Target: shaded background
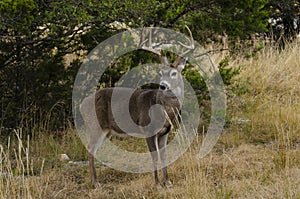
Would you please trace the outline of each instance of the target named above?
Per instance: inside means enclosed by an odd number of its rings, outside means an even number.
[[[237,51],[247,51],[247,47],[252,46],[254,39],[259,39],[259,45],[255,47],[257,51],[267,43],[272,42],[283,48],[286,41],[295,39],[300,29],[299,11],[300,5],[299,0],[244,0],[240,1],[230,0],[137,1],[133,0],[126,1],[114,0],[96,1],[90,0],[86,1],[26,0],[5,0],[0,2],[0,98],[1,102],[0,117],[0,133],[10,132],[14,128],[23,127],[30,132],[33,128],[56,129],[62,129],[72,124],[71,103],[71,93],[75,76],[84,56],[99,43],[117,33],[132,28],[153,26],[163,27],[186,33],[185,24],[192,30],[195,40],[205,45],[212,43],[220,43],[221,47],[227,49],[233,54]],[[105,73],[99,85],[103,87],[113,86],[125,72],[138,65],[150,62],[159,62],[155,56],[143,51],[137,51],[128,54],[115,62]],[[192,66],[188,66],[184,73],[185,77],[191,84],[197,93],[201,93],[200,99],[205,98],[206,87],[204,82],[196,71],[192,70]],[[224,59],[219,65],[225,84],[230,84],[231,79],[238,71],[226,68],[228,60]]]

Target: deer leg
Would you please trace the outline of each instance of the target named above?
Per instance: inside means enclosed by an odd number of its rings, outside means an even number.
[[[98,181],[97,180],[97,176],[95,166],[94,160],[95,161],[94,155],[93,155],[90,153],[88,153],[89,159],[89,170],[90,168],[91,181],[94,188],[98,187],[97,186]]]
[[[102,132],[101,131],[100,133],[98,129],[98,133],[92,132],[88,132],[90,133],[90,137],[89,142],[87,146],[88,153],[89,159],[89,164],[91,179],[92,184],[94,188],[99,187],[99,185],[97,179],[97,175],[95,167],[95,157],[97,150],[102,144],[105,140],[106,136],[106,133]]]
[[[154,171],[154,179],[157,186],[160,186],[160,183],[158,177],[158,169],[157,171],[158,158],[157,141],[157,137],[155,136],[150,137],[146,138],[147,145],[149,149],[150,153],[151,151],[151,156],[153,161]]]
[[[162,165],[163,177],[163,184],[168,188],[173,187],[172,182],[169,180],[167,171],[166,158],[165,152],[167,143],[168,135],[168,133],[166,133],[166,134],[160,137],[159,136],[158,143],[159,149],[159,153]]]
[[[90,96],[86,98],[85,98],[80,106],[80,111],[85,124],[86,129],[86,133],[89,137],[89,141],[86,147],[87,147],[88,154],[89,160],[89,165],[92,184],[94,187],[98,187],[97,176],[95,166],[95,158],[96,152],[98,148],[104,140],[105,136],[105,133],[101,131],[100,125],[99,124],[97,118],[95,107],[95,96],[94,94]]]

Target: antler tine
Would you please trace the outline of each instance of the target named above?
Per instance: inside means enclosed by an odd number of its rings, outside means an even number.
[[[143,40],[145,41],[142,41],[142,43],[140,45],[142,48],[144,44],[145,45],[146,42],[148,42],[148,39]]]
[[[161,63],[169,64],[167,60],[167,58],[162,55],[161,49],[157,50],[154,49],[154,47],[157,47],[163,44],[161,43],[152,43],[152,30],[150,30],[149,34],[149,38],[144,40],[145,41],[141,41],[140,46],[141,49],[151,52],[157,55],[158,55],[159,59],[160,59]],[[142,40],[143,40],[143,38],[144,34],[143,36],[144,31],[142,31],[142,38],[141,36]],[[146,44],[148,41],[149,46],[146,46]]]
[[[187,48],[187,50],[179,55],[177,57],[174,62],[171,66],[177,68],[180,63],[182,59],[186,55],[190,52],[194,50],[195,46],[193,36],[191,31],[187,25],[185,26],[189,33],[190,37],[189,41],[190,45],[186,45],[179,41],[178,42],[179,44],[185,48]],[[185,61],[187,60],[185,57]]]
[[[195,46],[193,36],[191,31],[187,25],[185,25],[185,26],[189,33],[190,37],[189,41],[190,43],[190,45],[186,45],[179,41],[178,42],[179,44],[185,48],[187,48],[187,50],[178,56],[183,57],[191,51],[194,50]]]

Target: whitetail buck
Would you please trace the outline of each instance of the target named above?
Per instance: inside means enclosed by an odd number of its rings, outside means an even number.
[[[167,58],[163,56],[161,50],[155,50],[152,45],[151,31],[149,38],[140,44],[141,49],[149,51],[158,55],[163,65],[160,71],[160,80],[159,89],[137,89],[133,90],[128,88],[117,87],[100,89],[95,94],[84,99],[79,108],[89,133],[89,141],[87,147],[89,154],[89,164],[91,176],[91,180],[94,186],[98,186],[96,171],[94,163],[97,149],[101,146],[105,139],[111,135],[124,136],[133,135],[121,129],[113,115],[113,111],[125,112],[120,109],[129,109],[130,115],[135,124],[141,127],[139,132],[134,132],[145,137],[147,145],[151,154],[153,162],[155,183],[160,187],[157,165],[160,157],[163,173],[163,185],[170,188],[172,184],[168,178],[165,152],[168,134],[172,127],[178,117],[179,111],[183,102],[184,94],[184,85],[181,72],[185,66],[187,59],[185,56],[194,49],[194,43],[192,35],[188,28],[190,35],[190,45],[185,45],[179,42],[187,50],[178,56],[172,64],[169,64]],[[145,132],[145,126],[152,122],[151,111],[156,110],[151,107],[158,104],[164,108],[162,124],[159,129],[151,129],[156,132]],[[122,101],[122,97],[114,99],[115,107],[112,107],[112,96],[114,91],[125,95],[131,92],[129,106]],[[97,121],[99,125],[95,125],[90,116],[92,111],[96,111]],[[129,118],[122,118],[126,121]],[[144,45],[149,42],[149,46]],[[90,106],[94,104],[94,109]]]

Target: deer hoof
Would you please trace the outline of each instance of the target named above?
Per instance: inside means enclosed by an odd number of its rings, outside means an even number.
[[[159,190],[163,189],[163,187],[160,183],[156,183],[156,188]]]
[[[167,188],[173,188],[173,186],[172,182],[168,180],[169,181],[165,181],[164,184],[164,186]]]
[[[93,183],[92,184],[92,188],[95,189],[101,189],[101,186],[99,182],[95,182]]]

